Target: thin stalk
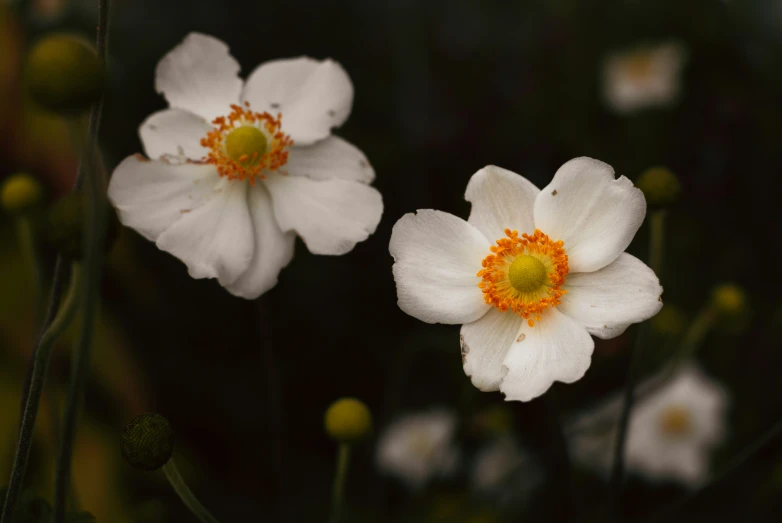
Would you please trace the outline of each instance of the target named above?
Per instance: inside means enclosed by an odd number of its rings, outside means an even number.
[[[203,506],[190,489],[185,482],[175,464],[172,457],[162,468],[162,469],[170,483],[183,502],[192,513],[203,523],[220,523],[217,519]]]
[[[341,520],[344,503],[344,496],[345,486],[349,465],[351,446],[346,443],[341,443],[339,448],[333,486],[332,501],[332,511],[330,523],[337,523]]]
[[[778,421],[751,444],[746,447],[725,467],[721,471],[705,482],[678,500],[669,505],[663,509],[657,514],[646,520],[644,523],[656,523],[666,521],[670,521],[671,516],[677,511],[696,498],[706,490],[710,488],[730,475],[755,456],[769,444],[782,434],[782,420]]]
[[[43,333],[34,353],[33,370],[22,416],[19,439],[0,523],[9,523],[13,521],[16,506],[29,459],[34,429],[52,349],[57,339],[69,325],[78,306],[81,287],[81,272],[77,264],[73,264],[69,289],[61,307],[58,308],[63,282],[61,278],[55,280],[53,287],[49,312],[55,311],[55,317],[51,319],[47,318],[47,328]],[[58,269],[64,262],[58,259]]]
[[[37,244],[35,229],[32,224],[30,218],[23,216],[18,219],[16,223],[20,249],[27,265],[30,266],[33,285],[34,301],[35,323],[37,327],[43,319],[44,313],[43,309],[44,277],[44,273],[42,262]]]
[[[103,104],[103,96],[93,104],[90,114],[86,144],[81,159],[77,184],[84,183],[85,201],[84,239],[83,244],[85,274],[82,288],[83,298],[83,310],[80,333],[67,394],[61,446],[57,461],[54,500],[54,523],[64,523],[67,496],[71,478],[71,464],[79,412],[84,400],[88,379],[95,319],[99,295],[100,272],[103,259],[103,245],[105,236],[107,207],[105,172],[98,146],[98,136]],[[99,59],[104,65],[107,59],[108,29],[110,10],[110,0],[98,0],[98,18],[96,46]]]
[[[620,495],[624,478],[624,455],[627,433],[633,405],[635,388],[640,377],[643,364],[644,339],[647,331],[646,324],[642,323],[637,329],[637,337],[632,351],[631,362],[624,393],[623,405],[620,417],[614,451],[613,461],[610,484],[611,489],[610,500],[612,508],[616,514],[620,511]],[[664,246],[664,230],[665,210],[657,210],[650,215],[650,238],[649,255],[651,267],[659,277],[662,266],[662,254]]]

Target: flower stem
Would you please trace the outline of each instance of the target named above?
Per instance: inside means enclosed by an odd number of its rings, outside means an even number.
[[[82,284],[83,310],[80,333],[66,400],[62,440],[56,467],[53,523],[64,523],[66,500],[71,478],[71,463],[79,411],[83,402],[87,385],[95,317],[99,295],[100,272],[103,259],[103,245],[105,237],[107,208],[105,170],[98,146],[98,134],[103,103],[103,96],[93,104],[90,113],[87,140],[81,157],[77,186],[83,182],[85,195],[84,266],[86,276]],[[106,64],[110,5],[109,0],[98,0],[97,53],[102,63]]]
[[[633,405],[636,385],[641,373],[643,358],[644,339],[647,331],[646,324],[642,323],[637,328],[636,340],[632,351],[631,360],[625,387],[623,403],[615,444],[610,483],[610,503],[615,514],[620,513],[620,497],[624,476],[624,455],[627,433]],[[653,211],[650,217],[650,238],[649,255],[651,267],[659,277],[662,266],[662,254],[664,247],[664,232],[665,210]]]
[[[652,213],[650,217],[650,266],[656,275],[661,279],[663,267],[664,241],[664,231],[666,214],[666,210],[657,210]]]
[[[162,468],[167,478],[172,486],[183,502],[194,515],[203,523],[219,523],[217,519],[201,504],[187,485],[178,470],[172,457]]]
[[[345,485],[349,463],[351,449],[350,444],[345,443],[341,443],[339,447],[333,487],[332,502],[332,511],[330,523],[336,523],[340,521],[344,504],[344,495]]]
[[[33,369],[22,417],[19,439],[0,523],[9,523],[13,521],[16,504],[24,478],[29,458],[34,428],[53,346],[57,339],[69,325],[78,306],[81,286],[81,270],[77,264],[73,264],[69,289],[61,307],[58,308],[64,282],[62,277],[55,277],[48,316],[55,314],[54,318],[46,318],[46,327],[34,352]],[[63,259],[58,259],[55,276],[59,274],[64,263]]]
[[[43,298],[44,274],[37,242],[35,230],[29,217],[23,216],[18,219],[16,223],[19,243],[25,263],[31,268],[33,285],[34,299],[34,313],[36,327],[43,320]]]

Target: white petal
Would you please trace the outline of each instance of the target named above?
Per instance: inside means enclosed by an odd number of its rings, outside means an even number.
[[[247,183],[224,179],[214,189],[214,194],[210,200],[200,207],[188,213],[160,235],[156,243],[159,248],[173,254],[186,264],[192,278],[218,278],[221,284],[225,286],[233,282],[246,271],[254,251],[253,245],[254,241],[253,228],[247,202]]]
[[[355,181],[363,183],[369,183],[375,178],[375,173],[364,154],[356,147],[348,142],[336,136],[331,136],[312,145],[301,147],[295,146],[290,149],[288,160],[283,169],[290,175],[307,177],[318,180],[331,179],[342,179]]]
[[[313,254],[342,255],[354,248],[355,244],[366,239],[376,228],[380,220],[383,208],[382,197],[377,190],[364,184],[340,179],[324,180],[314,180],[304,177],[273,174],[264,181],[272,196],[275,216],[281,228],[285,232],[295,230]]]
[[[187,111],[178,109],[168,109],[154,113],[143,122],[139,129],[139,135],[144,147],[146,155],[152,159],[157,159],[165,155],[182,156],[192,160],[201,160],[209,150],[200,145],[200,141],[213,127],[201,117]]]
[[[490,243],[478,230],[460,218],[444,212],[427,209],[405,215],[394,225],[389,246],[389,250],[394,259],[393,272],[396,284],[399,307],[408,314],[428,323],[443,323],[450,324],[469,323],[481,317],[491,306],[485,303],[482,292],[478,286],[480,279],[476,274],[481,268],[482,259],[490,253]]]
[[[136,230],[148,239],[155,241],[160,234],[186,214],[198,208],[213,196],[213,191],[220,178],[214,166],[201,164],[187,163],[175,165],[162,161],[151,161],[139,155],[133,155],[122,161],[113,172],[108,190],[108,197],[118,212],[119,219],[123,224]]]
[[[183,41],[160,60],[156,70],[156,90],[164,96],[172,108],[185,109],[210,121],[219,116],[228,114],[231,110],[229,105],[238,103],[242,88],[242,81],[238,75],[240,67],[237,61],[230,55],[228,46],[216,38],[198,33],[190,33]]]
[[[474,174],[469,181],[464,198],[473,204],[468,222],[475,226],[489,239],[493,241],[505,237],[504,229],[516,230],[520,233],[534,233],[535,224],[533,215],[535,200],[540,190],[522,176],[497,166],[487,166]]]
[[[606,339],[618,336],[631,324],[641,322],[657,314],[662,306],[661,295],[663,290],[654,272],[640,260],[626,253],[622,253],[614,262],[596,272],[571,274],[567,276],[564,288],[568,291],[561,299],[559,310],[573,318],[586,327],[590,334]]]
[[[242,97],[243,101],[250,102],[252,109],[259,112],[267,111],[272,114],[282,113],[282,130],[292,138],[297,145],[308,145],[328,136],[332,128],[341,126],[349,116],[353,98],[353,86],[348,75],[339,63],[330,60],[318,61],[308,57],[299,57],[292,59],[273,60],[262,64],[248,77]]]
[[[257,183],[249,189],[249,206],[254,229],[254,254],[247,270],[234,282],[226,287],[232,294],[249,299],[254,299],[266,292],[277,284],[279,271],[291,261],[294,252],[295,234],[291,233],[282,233],[274,217],[271,197],[263,184]]]
[[[644,219],[646,210],[646,203],[642,192],[633,186],[632,182],[623,176],[615,180],[613,169],[605,163],[589,158],[576,158],[563,165],[557,172],[552,181],[537,197],[534,211],[536,227],[555,240],[562,240],[567,253],[570,272],[590,272],[600,269],[613,261],[627,248]]]
[[[577,381],[582,377],[590,365],[594,342],[584,327],[555,308],[546,310],[540,321],[536,321],[534,327],[529,327],[528,322],[523,322],[516,341],[512,345],[503,363],[508,369],[499,389],[505,394],[507,400],[529,401],[545,393],[555,381],[570,383]]]
[[[503,312],[493,308],[477,321],[462,326],[461,333],[461,347],[464,370],[478,389],[485,392],[499,390],[501,381],[508,369],[502,365],[511,346],[517,340],[521,324],[527,321],[512,312]]]

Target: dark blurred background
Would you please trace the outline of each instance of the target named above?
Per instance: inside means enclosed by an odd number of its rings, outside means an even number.
[[[376,233],[343,257],[314,256],[298,241],[294,260],[260,304],[232,297],[213,281],[191,279],[182,263],[126,228],[108,258],[102,289],[103,305],[94,354],[94,368],[76,454],[75,483],[83,506],[104,522],[193,521],[162,477],[133,470],[120,459],[118,440],[123,425],[143,411],[165,414],[176,431],[178,464],[200,498],[222,521],[276,521],[281,495],[288,521],[325,521],[337,448],[323,431],[323,412],[336,397],[357,396],[372,408],[377,434],[388,420],[401,412],[441,404],[460,414],[459,436],[467,453],[481,442],[475,416],[488,407],[503,405],[502,394],[476,391],[461,370],[457,326],[426,325],[398,310],[387,242],[396,219],[419,208],[438,208],[466,218],[470,207],[462,198],[469,176],[488,163],[503,166],[544,187],[561,164],[577,155],[599,158],[633,180],[649,167],[663,165],[680,176],[682,200],[669,214],[663,282],[665,299],[687,322],[695,317],[718,282],[736,282],[748,291],[750,312],[741,322],[721,322],[710,332],[698,355],[704,369],[731,391],[728,438],[711,459],[716,471],[782,416],[782,307],[776,275],[781,254],[782,226],[778,216],[782,169],[782,2],[775,0],[700,0],[515,2],[450,0],[248,2],[243,0],[114,0],[109,52],[111,77],[100,137],[109,166],[142,149],[136,132],[144,117],[166,106],[154,89],[155,63],[192,30],[212,34],[228,43],[245,76],[265,60],[303,55],[339,60],[351,76],[356,94],[351,118],[337,133],[363,150],[375,168],[386,211]],[[34,1],[23,14],[0,2],[0,179],[22,170],[40,177],[52,201],[69,190],[77,163],[63,122],[32,106],[23,94],[21,70],[25,51],[43,33],[63,29],[94,38],[95,8],[88,0]],[[470,495],[465,472],[413,496],[377,472],[372,439],[356,448],[346,491],[352,521],[460,521],[488,511],[497,520],[556,520],[562,499],[545,487],[519,510],[505,515]],[[12,220],[0,215],[0,485],[10,470],[22,377],[35,332],[27,269],[19,257]],[[679,98],[674,104],[618,115],[605,104],[601,83],[603,62],[610,53],[675,39],[687,50]],[[592,365],[584,379],[572,385],[555,384],[549,398],[507,405],[518,438],[545,461],[554,438],[546,406],[554,401],[565,414],[578,412],[623,387],[635,328],[614,340],[597,342]],[[778,521],[782,513],[782,445],[776,443],[682,509],[671,521]],[[632,476],[627,490],[631,517],[651,514],[686,492],[674,484],[654,484]],[[606,488],[599,475],[575,470],[577,520],[599,521]],[[43,413],[29,483],[43,492],[50,488],[53,445]],[[55,355],[46,394],[60,399],[67,380],[71,339],[62,340]],[[672,353],[682,329],[664,335],[653,329],[648,349],[650,371]],[[269,410],[270,374],[278,378],[281,424]],[[628,250],[646,260],[647,224]],[[282,437],[282,475],[275,464],[275,430]],[[269,342],[273,347],[273,372],[269,373]]]

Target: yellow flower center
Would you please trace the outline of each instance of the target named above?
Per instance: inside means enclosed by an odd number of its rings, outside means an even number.
[[[248,125],[244,125],[229,132],[225,139],[225,151],[230,158],[240,163],[247,165],[251,165],[257,163],[266,153],[268,140],[265,135],[256,127]]]
[[[516,257],[510,265],[508,272],[508,277],[511,284],[518,292],[526,293],[534,291],[538,289],[543,285],[547,278],[547,273],[545,265],[535,256],[525,254]]]
[[[561,240],[554,241],[537,229],[533,234],[523,234],[519,238],[518,231],[504,230],[507,237],[496,240],[496,245],[490,248],[491,252],[482,262],[482,269],[476,274],[482,278],[478,285],[484,294],[485,301],[503,312],[511,310],[527,321],[531,328],[546,308],[555,307],[561,303],[560,299],[567,291],[562,289],[568,270],[568,259]]]
[[[664,434],[675,437],[680,437],[685,435],[692,430],[692,419],[690,411],[686,408],[678,405],[671,405],[663,410],[659,417],[660,428]]]
[[[261,113],[251,112],[249,103],[245,102],[244,107],[237,105],[231,105],[232,112],[226,116],[222,116],[213,120],[214,129],[201,139],[201,145],[210,149],[203,161],[215,165],[220,175],[232,180],[236,179],[241,180],[249,179],[251,184],[255,183],[256,178],[265,179],[267,171],[276,171],[288,161],[288,149],[294,142],[281,131],[281,113],[275,119],[267,112]]]
[[[648,51],[637,51],[632,54],[624,58],[623,65],[624,70],[630,80],[640,83],[645,81],[653,76],[654,68],[654,54]]]

